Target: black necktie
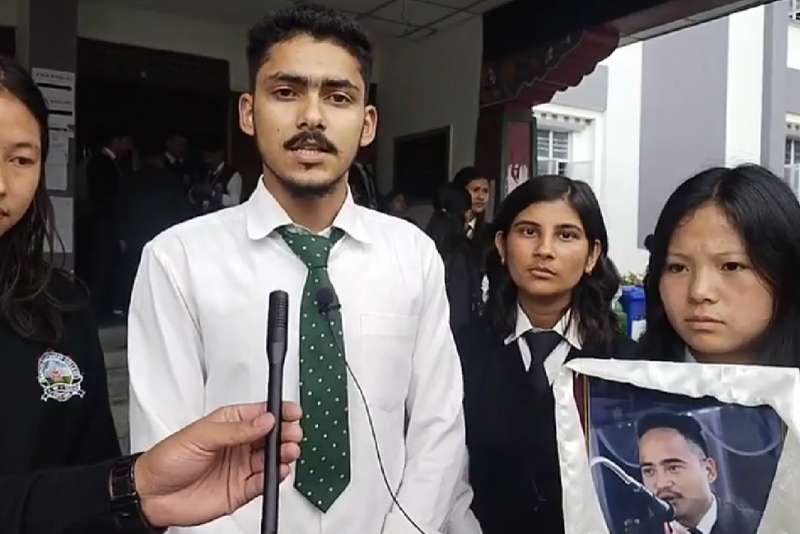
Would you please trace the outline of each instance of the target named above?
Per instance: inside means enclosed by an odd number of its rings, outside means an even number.
[[[561,335],[554,331],[547,331],[537,332],[529,331],[523,335],[531,353],[531,364],[528,371],[528,375],[531,383],[537,396],[544,395],[550,391],[549,383],[544,364],[545,360],[553,350],[563,339]]]
[[[697,528],[691,527],[693,528],[689,528],[689,530],[690,534],[703,534],[703,532]]]

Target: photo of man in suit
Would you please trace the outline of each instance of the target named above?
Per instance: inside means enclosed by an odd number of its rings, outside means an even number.
[[[713,485],[718,477],[718,464],[710,454],[701,426],[693,416],[669,413],[651,413],[640,418],[637,423],[638,451],[642,482],[651,492],[671,505],[675,512],[675,521],[668,525],[663,525],[665,533],[692,534],[755,534],[761,519],[761,512],[741,508],[732,503],[723,502],[715,496]]]

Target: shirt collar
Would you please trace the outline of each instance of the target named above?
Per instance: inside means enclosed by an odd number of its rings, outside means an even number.
[[[571,320],[571,314],[568,310],[555,325],[551,330],[556,332],[564,338],[573,347],[578,350],[582,350],[582,341],[577,326],[578,320]],[[507,337],[503,342],[507,345],[517,340],[529,331],[540,332],[549,329],[542,329],[532,326],[531,322],[519,303],[517,303],[516,320],[516,324],[514,332]]]
[[[696,527],[702,534],[710,534],[718,518],[718,506],[716,498],[712,494],[712,503],[708,510]]]
[[[116,155],[111,149],[107,147],[103,147],[102,152],[112,159],[112,161],[116,161],[117,160],[117,156]]]
[[[250,239],[259,240],[269,235],[279,227],[294,224],[290,217],[265,186],[260,176],[256,189],[246,203],[247,232]],[[346,199],[334,220],[332,226],[339,228],[355,240],[365,243],[373,242],[373,237],[363,219],[364,215],[361,207],[356,205],[348,188]]]

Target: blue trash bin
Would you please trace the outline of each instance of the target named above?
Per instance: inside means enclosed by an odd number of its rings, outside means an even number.
[[[646,327],[646,308],[645,293],[643,288],[638,286],[624,286],[619,300],[627,316],[628,335],[634,340],[639,340]]]

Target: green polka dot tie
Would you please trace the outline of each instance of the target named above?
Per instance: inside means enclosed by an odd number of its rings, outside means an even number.
[[[292,251],[301,259],[308,269],[304,287],[301,308],[299,355],[300,371],[299,380],[301,403],[304,414],[301,424],[304,434],[301,458],[296,465],[295,488],[322,512],[326,512],[350,482],[350,457],[347,404],[347,384],[341,314],[338,309],[329,310],[324,314],[320,312],[317,300],[318,291],[322,288],[333,288],[328,275],[327,266],[330,249],[344,235],[341,230],[334,228],[330,238],[309,234],[292,227],[282,227],[278,231]]]

